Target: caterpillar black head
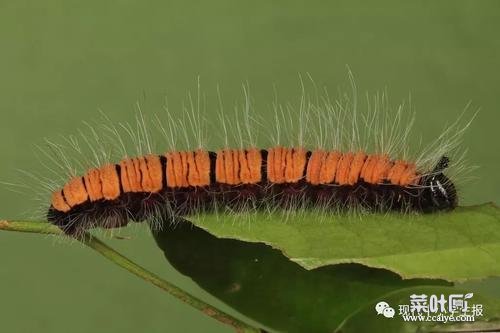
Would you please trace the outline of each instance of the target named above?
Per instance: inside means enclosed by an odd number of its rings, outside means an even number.
[[[443,174],[444,170],[449,166],[449,158],[443,155],[429,176],[424,177],[421,184],[425,187],[423,198],[424,199],[423,206],[423,210],[429,212],[444,210],[450,210],[456,207],[458,203],[458,199],[455,186],[448,177]]]

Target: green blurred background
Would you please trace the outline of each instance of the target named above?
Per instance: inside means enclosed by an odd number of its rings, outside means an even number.
[[[278,87],[281,100],[297,100],[299,74],[310,73],[318,85],[326,85],[333,91],[346,80],[346,64],[353,70],[360,90],[372,91],[386,87],[394,104],[410,94],[418,116],[416,131],[425,135],[435,135],[446,121],[454,120],[469,101],[481,111],[464,138],[472,162],[481,167],[474,173],[477,179],[463,188],[463,203],[500,202],[498,137],[500,69],[500,1],[427,1],[415,3],[395,1],[208,1],[84,1],[56,1],[0,1],[0,148],[3,157],[0,166],[0,181],[12,181],[18,178],[17,168],[36,171],[41,169],[34,157],[33,147],[45,138],[74,133],[84,121],[98,119],[100,108],[113,119],[132,121],[136,101],[141,100],[148,112],[160,110],[167,94],[170,106],[180,105],[188,90],[196,89],[196,77],[200,76],[204,87],[211,91],[219,83],[225,100],[231,102],[241,97],[241,82],[249,81],[253,98],[265,105],[272,102],[274,85]],[[109,263],[88,249],[47,237],[1,232],[0,237],[0,324],[4,332],[190,332],[195,331],[216,332],[229,330]],[[220,304],[189,280],[165,265],[163,256],[146,230],[130,233],[132,240],[111,240],[112,244],[143,265],[210,302]],[[24,218],[36,206],[29,198],[12,193],[6,186],[0,186],[0,218]],[[491,281],[484,284],[487,291],[500,293]]]

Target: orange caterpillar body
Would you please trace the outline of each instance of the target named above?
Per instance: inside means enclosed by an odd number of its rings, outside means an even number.
[[[302,148],[287,148],[278,146],[265,150],[254,149],[223,149],[213,153],[205,150],[171,152],[161,155],[150,155],[125,159],[117,164],[109,164],[89,170],[81,177],[72,178],[63,188],[54,192],[48,215],[49,220],[69,232],[96,226],[110,228],[125,225],[130,220],[140,221],[159,214],[164,217],[209,209],[215,205],[241,208],[246,203],[251,202],[253,207],[264,205],[320,205],[325,208],[338,208],[355,205],[374,211],[401,210],[431,211],[454,208],[457,204],[454,186],[441,172],[447,165],[447,158],[443,158],[434,171],[427,172],[425,176],[418,172],[414,163],[401,160],[391,160],[389,156],[377,154],[369,155],[362,151],[352,152],[327,151],[321,150],[308,151]]]

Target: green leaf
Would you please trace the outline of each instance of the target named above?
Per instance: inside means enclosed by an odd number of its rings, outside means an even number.
[[[282,332],[332,332],[344,319],[367,303],[390,292],[414,286],[431,285],[449,285],[446,281],[417,279],[403,280],[397,275],[387,270],[373,269],[357,264],[344,264],[307,270],[284,257],[281,252],[263,244],[249,243],[231,239],[221,239],[187,222],[156,232],[154,236],[169,262],[180,272],[190,277],[204,289],[243,314],[274,330]]]
[[[280,250],[287,257],[308,270],[329,265],[344,263],[358,263],[371,267],[388,269],[405,278],[432,278],[456,281],[500,275],[500,209],[492,204],[485,204],[480,206],[460,207],[451,212],[434,214],[360,214],[328,215],[315,211],[306,211],[285,216],[282,212],[270,213],[266,212],[234,214],[230,216],[207,214],[189,217],[194,224],[221,238],[230,238],[252,242],[261,242]]]
[[[308,270],[287,259],[281,252],[261,243],[252,243],[229,239],[218,238],[186,221],[155,233],[155,239],[170,263],[180,272],[190,277],[204,289],[243,314],[259,322],[272,330],[283,332],[331,332],[340,327],[342,332],[377,332],[373,328],[377,327],[379,332],[425,332],[421,329],[427,327],[427,323],[417,323],[409,326],[375,316],[374,305],[377,299],[383,299],[394,304],[409,304],[409,295],[413,293],[443,294],[474,292],[474,302],[481,301],[488,310],[488,316],[476,320],[484,320],[500,316],[500,300],[483,300],[475,289],[459,290],[444,280],[414,279],[404,280],[396,274],[387,270],[370,268],[359,264],[340,264]],[[404,326],[409,329],[400,330]],[[393,295],[399,295],[399,300]]]

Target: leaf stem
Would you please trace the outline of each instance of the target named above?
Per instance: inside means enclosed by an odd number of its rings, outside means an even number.
[[[79,241],[96,251],[104,257],[142,279],[149,282],[165,291],[174,297],[184,302],[198,310],[222,323],[231,327],[237,332],[247,333],[254,332],[264,332],[261,329],[251,326],[228,314],[204,302],[176,286],[166,281],[127,258],[91,234],[87,232],[76,240]],[[45,234],[63,235],[63,232],[57,227],[51,224],[43,222],[10,221],[0,220],[0,230]]]

